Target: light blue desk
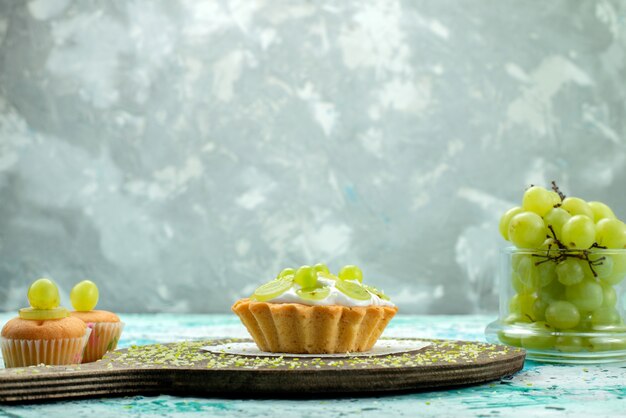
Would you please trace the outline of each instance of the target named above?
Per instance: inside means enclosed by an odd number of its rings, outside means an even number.
[[[626,416],[626,363],[592,366],[560,366],[527,362],[525,369],[511,379],[455,390],[366,398],[294,400],[234,400],[214,398],[141,397],[112,398],[20,406],[0,406],[0,416],[49,417],[63,417],[86,416],[90,417],[161,416],[176,417],[190,415],[209,417],[265,417],[279,414],[293,418],[297,417],[326,418],[349,416],[376,417],[430,416],[437,417],[490,417],[585,416],[589,418],[607,416],[614,418]],[[150,315],[129,314],[121,316],[126,325],[121,346],[217,337],[246,337],[247,333],[235,315]],[[399,316],[393,319],[384,335],[392,337],[428,337],[473,340],[484,340],[483,329],[492,317],[475,316]],[[12,314],[0,314],[0,323],[8,320]]]

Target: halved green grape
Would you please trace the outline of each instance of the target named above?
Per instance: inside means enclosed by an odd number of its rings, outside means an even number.
[[[322,272],[323,273],[330,273],[329,269],[326,265],[322,263],[318,263],[313,266],[314,270],[318,273]]]
[[[90,311],[94,309],[97,304],[99,297],[99,292],[96,284],[88,280],[84,280],[75,285],[70,292],[70,300],[72,305],[76,311]]]
[[[592,246],[596,238],[596,230],[595,225],[592,219],[584,215],[574,215],[562,226],[562,237],[561,242],[569,248],[586,249]]]
[[[296,273],[294,279],[295,283],[299,284],[302,288],[306,288],[313,287],[317,285],[317,274],[313,267],[306,265],[299,267]]]
[[[569,286],[567,286],[565,292],[567,301],[573,303],[581,312],[594,311],[599,308],[603,302],[603,291],[601,285],[592,280],[588,280],[586,279],[580,283]]]
[[[547,228],[548,227],[551,226],[554,232],[559,240],[562,236],[562,228],[565,223],[570,219],[572,215],[564,209],[560,207],[558,207],[550,210],[543,218]]]
[[[45,278],[40,278],[31,284],[28,290],[27,295],[31,307],[38,309],[52,309],[58,307],[60,303],[60,297],[58,289],[55,283],[49,279]]]
[[[609,219],[615,219],[616,217],[610,207],[605,204],[601,202],[595,201],[589,201],[588,204],[592,211],[594,216],[594,221],[596,223],[602,219],[608,218]]]
[[[580,283],[585,277],[583,268],[581,264],[578,259],[572,258],[566,258],[566,259],[557,264],[555,271],[559,282],[567,286],[570,286],[574,284]]]
[[[578,352],[582,350],[583,341],[582,338],[574,335],[571,336],[567,335],[556,337],[555,344],[555,349],[564,352]]]
[[[555,337],[551,334],[554,330],[550,325],[543,321],[539,321],[529,325],[532,334],[521,336],[521,344],[523,348],[538,350],[544,350],[553,349],[555,342]]]
[[[622,319],[618,311],[613,307],[602,307],[592,312],[591,319],[592,324],[595,329],[602,327],[617,325],[621,323]]]
[[[596,234],[595,238],[598,245],[612,249],[623,249],[626,245],[626,227],[623,222],[617,219],[601,219],[596,225]]]
[[[292,281],[288,280],[280,279],[282,280],[274,280],[259,287],[255,290],[251,298],[258,301],[266,301],[277,297],[281,295],[291,288],[293,283]]]
[[[385,293],[380,290],[374,287],[366,285],[362,285],[366,290],[384,300],[389,301],[390,299]]]
[[[513,216],[509,224],[508,236],[510,241],[519,248],[527,248],[532,249],[537,248],[546,240],[546,228],[543,219],[535,213],[526,211]]]
[[[329,272],[318,272],[318,277],[321,277],[326,279],[335,280],[339,280],[339,277]]]
[[[23,319],[32,320],[47,320],[60,319],[69,316],[69,313],[67,309],[63,307],[54,307],[56,308],[46,309],[25,308],[19,309],[19,317]]]
[[[351,281],[340,280],[336,282],[336,288],[347,296],[354,299],[359,300],[369,300],[371,297],[369,292],[364,288],[360,285]]]
[[[535,213],[540,216],[544,216],[549,211],[553,208],[556,203],[553,196],[547,189],[539,186],[532,186],[526,190],[523,196],[522,207],[525,211],[530,211]]]
[[[582,199],[575,197],[568,197],[563,200],[561,207],[569,212],[572,216],[577,215],[583,215],[588,217],[592,220],[594,219],[594,215],[592,210],[588,203]]]
[[[568,329],[576,327],[580,321],[580,313],[574,304],[566,301],[554,301],[550,303],[545,312],[546,322],[553,327],[559,329]]]
[[[607,307],[612,308],[616,306],[617,300],[617,293],[613,287],[603,282],[600,282],[603,292],[603,300],[602,307]]]
[[[343,267],[339,272],[338,277],[342,280],[356,280],[362,283],[363,279],[363,275],[361,270],[358,266],[354,265],[347,265]]]
[[[295,276],[296,271],[292,268],[285,268],[278,274],[277,279],[280,279],[284,277],[291,276]]]
[[[525,211],[520,207],[513,207],[503,214],[500,220],[499,225],[499,230],[503,238],[508,241],[509,240],[508,231],[510,221],[512,217]]]
[[[296,291],[297,295],[304,299],[311,300],[321,300],[327,297],[330,293],[330,287],[310,287],[308,288],[301,288]]]

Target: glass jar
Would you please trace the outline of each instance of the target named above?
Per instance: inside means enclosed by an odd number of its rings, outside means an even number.
[[[600,363],[626,360],[626,327],[624,323],[626,303],[626,249],[613,250],[605,249],[572,250],[568,249],[526,250],[507,248],[501,254],[498,277],[500,301],[499,318],[487,326],[485,331],[488,342],[526,348],[528,359],[541,361],[567,363]]]

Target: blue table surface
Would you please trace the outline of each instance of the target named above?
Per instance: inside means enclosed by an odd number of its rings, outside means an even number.
[[[328,418],[346,416],[379,417],[383,415],[392,417],[415,416],[457,417],[550,416],[581,416],[585,415],[618,417],[626,415],[626,363],[581,366],[544,364],[527,361],[523,371],[510,378],[477,386],[458,389],[378,397],[296,400],[255,400],[161,396],[109,398],[19,406],[0,406],[0,416],[46,417],[167,416],[174,417],[191,415],[207,417],[225,416],[266,417],[282,410],[291,417],[321,417]],[[120,347],[165,342],[226,337],[247,337],[247,332],[234,315],[120,314],[126,325]],[[484,341],[483,327],[494,317],[481,315],[461,316],[399,316],[392,320],[384,335],[388,337],[425,337]],[[14,314],[0,314],[0,322],[4,323]]]

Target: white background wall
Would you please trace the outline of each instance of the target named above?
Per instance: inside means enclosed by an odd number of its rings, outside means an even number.
[[[99,283],[102,307],[122,311],[226,312],[231,304],[284,267],[326,261],[334,270],[347,263],[360,264],[368,281],[385,289],[406,313],[463,313],[496,310],[494,277],[497,249],[504,245],[496,230],[500,213],[520,200],[524,186],[558,180],[566,193],[605,201],[626,219],[625,170],[626,96],[626,3],[617,1],[306,1],[143,1],[1,0],[0,13],[0,309],[12,310],[26,304],[25,291],[32,280],[46,274],[59,282],[66,302],[71,285],[85,277]]]

